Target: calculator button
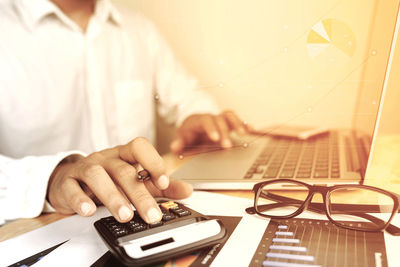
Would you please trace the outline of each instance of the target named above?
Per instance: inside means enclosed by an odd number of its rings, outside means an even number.
[[[110,228],[111,231],[115,233],[116,232],[118,232],[124,230],[124,229],[118,226],[119,227]]]
[[[123,229],[122,230],[116,231],[113,232],[113,233],[115,237],[120,237],[125,235],[128,234],[128,231],[127,231]]]
[[[130,221],[129,223],[128,221],[128,224],[130,228],[134,228],[141,225],[139,222],[134,221]]]
[[[178,213],[179,218],[180,217],[192,215],[191,214],[189,211],[185,210],[185,211]]]
[[[105,218],[108,220],[103,220],[103,223],[108,226],[110,226],[114,225],[119,224],[115,219],[111,218]]]
[[[179,208],[180,209],[175,209],[171,210],[172,213],[177,214],[179,212],[183,211],[183,209]]]
[[[149,227],[152,228],[153,228],[163,225],[163,223],[164,222],[160,221],[158,222],[157,222],[149,224]]]
[[[117,222],[109,222],[105,224],[109,227],[118,226],[119,226],[119,223]]]
[[[164,221],[168,221],[172,220],[176,218],[176,216],[172,214],[163,214],[162,220]]]
[[[191,214],[188,210],[185,210],[181,208],[178,209],[175,209],[170,211],[180,217],[187,216]]]
[[[121,228],[119,227],[121,226],[116,225],[115,225],[108,226],[109,229],[113,231]]]
[[[136,227],[131,230],[136,233],[137,232],[143,231],[147,229],[148,228],[144,225],[140,225]]]
[[[107,223],[113,222],[116,222],[114,218],[115,217],[107,217],[102,220]]]
[[[161,203],[160,205],[163,209],[168,210],[180,207],[178,205],[178,204],[172,201],[168,201],[168,202]]]

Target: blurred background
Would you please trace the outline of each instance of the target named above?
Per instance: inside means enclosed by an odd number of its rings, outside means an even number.
[[[369,132],[373,128],[374,116],[380,100],[379,90],[382,86],[397,10],[398,1],[354,0],[305,0],[301,1],[293,0],[139,0],[113,0],[144,15],[154,22],[171,47],[179,61],[200,81],[200,85],[214,97],[223,109],[233,109],[244,119],[257,128],[280,124],[325,126],[331,128],[347,128],[354,124]],[[400,90],[388,90],[388,97],[394,101],[387,101],[384,108],[385,118],[380,122],[384,125],[380,131],[389,133],[400,132],[400,123],[396,98],[400,100]],[[162,138],[157,139],[160,152],[167,152],[171,132],[165,124],[161,123],[158,128]],[[398,88],[400,84],[400,77],[395,77],[390,88]],[[394,68],[399,72],[400,51],[396,57]]]

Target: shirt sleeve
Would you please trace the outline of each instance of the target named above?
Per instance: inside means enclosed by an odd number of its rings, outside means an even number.
[[[50,176],[57,165],[66,157],[76,154],[83,155],[80,151],[71,151],[49,156],[29,156],[19,159],[15,159],[0,155],[0,225],[6,220],[11,220],[19,218],[31,218],[40,215],[44,208],[48,211],[55,210],[45,201],[46,197],[47,187]]]
[[[178,126],[189,116],[193,114],[206,113],[216,114],[220,113],[220,109],[212,97],[205,91],[200,89],[198,82],[195,78],[185,71],[179,62],[175,59],[171,50],[165,41],[157,31],[153,24],[149,23],[147,32],[149,45],[153,59],[155,73],[154,74],[154,80],[156,95],[158,99],[158,111],[161,116],[165,118],[167,122],[174,123]]]

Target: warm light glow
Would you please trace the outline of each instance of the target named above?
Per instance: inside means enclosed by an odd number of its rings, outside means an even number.
[[[281,123],[296,118],[291,124],[322,125],[335,128],[347,128],[351,126],[357,98],[361,83],[369,90],[375,90],[382,85],[383,70],[388,49],[388,42],[393,29],[396,1],[383,1],[365,0],[361,6],[358,1],[353,0],[337,2],[336,0],[274,1],[242,1],[221,0],[217,3],[213,0],[192,1],[174,0],[165,1],[151,0],[114,0],[118,2],[122,2],[143,13],[152,20],[173,50],[176,56],[191,73],[198,77],[202,86],[214,96],[222,107],[235,110],[257,128]],[[361,94],[366,103],[371,103],[374,92],[370,94]],[[304,106],[311,106],[313,112],[300,116]],[[370,112],[359,111],[364,114]]]
[[[281,1],[209,0],[194,1],[176,0],[163,1],[155,0],[113,0],[117,2],[122,2],[152,20],[179,60],[199,81],[200,86],[214,97],[222,108],[234,110],[255,128],[263,128],[267,126],[285,123],[290,124],[324,126],[330,128],[350,128],[354,120],[353,112],[358,111],[356,127],[370,133],[374,123],[374,115],[378,107],[380,97],[379,90],[382,86],[397,6],[397,1],[384,1],[364,0],[361,6],[357,0],[344,1],[328,0]],[[400,122],[393,123],[394,118],[399,120],[397,103],[389,104],[388,110],[394,114],[381,121],[391,130],[400,132]],[[400,74],[391,83],[392,87],[400,88]],[[400,92],[390,92],[390,100],[400,99]],[[395,62],[400,62],[400,56],[398,52]]]

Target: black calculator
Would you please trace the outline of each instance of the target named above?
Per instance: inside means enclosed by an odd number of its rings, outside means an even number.
[[[178,202],[162,199],[158,203],[163,214],[161,221],[152,224],[148,224],[142,220],[136,211],[132,220],[126,223],[120,223],[112,216],[103,218],[95,222],[94,226],[109,249],[118,260],[125,265],[130,266],[142,266],[168,260],[203,248],[208,247],[224,242],[227,237],[227,232],[224,226],[220,220],[212,219],[189,208]]]

